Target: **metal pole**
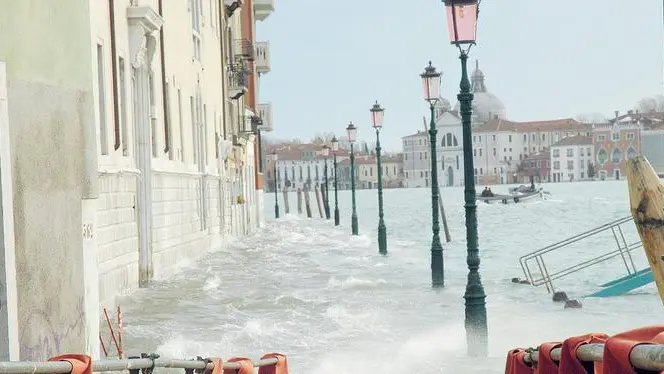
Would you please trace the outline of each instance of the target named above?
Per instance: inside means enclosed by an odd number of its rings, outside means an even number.
[[[431,204],[432,212],[432,229],[433,235],[431,249],[431,260],[432,282],[433,287],[444,287],[444,271],[443,248],[440,240],[439,209],[439,193],[437,173],[437,168],[436,135],[437,133],[435,121],[435,110],[434,103],[430,102],[430,108],[431,120],[429,129],[431,157],[431,188],[432,200]]]
[[[355,171],[354,167],[355,159],[353,142],[350,145],[350,161],[351,167],[350,172],[352,196],[352,210],[351,223],[352,235],[359,235],[358,225],[358,221],[356,209],[355,184]]]
[[[328,169],[328,159],[329,158],[325,157],[324,174],[324,192],[325,190],[324,198],[325,196],[324,205],[325,215],[327,220],[331,219],[330,218],[329,196]]]
[[[275,212],[275,219],[279,219],[279,215],[278,194],[278,178],[277,167],[277,163],[275,160],[274,166],[274,170],[275,180],[274,184],[275,192],[274,190],[275,202],[274,210]]]
[[[464,297],[465,301],[465,323],[468,354],[472,356],[480,356],[484,357],[488,355],[488,334],[487,330],[486,297],[479,272],[480,261],[478,243],[476,192],[475,187],[473,154],[472,153],[471,120],[472,109],[471,104],[474,96],[470,91],[470,84],[467,71],[467,53],[462,51],[460,56],[462,71],[462,75],[458,97],[460,104],[460,112],[462,120],[463,134],[465,216],[467,243],[467,264],[469,270],[466,289]]]
[[[376,136],[377,140],[376,144],[377,164],[378,194],[379,213],[378,234],[378,238],[379,252],[382,256],[387,254],[387,249],[386,226],[384,222],[383,197],[382,174],[381,149],[379,137],[380,130],[376,128]]]
[[[333,156],[334,176],[334,183],[335,201],[335,205],[334,216],[335,226],[339,226],[340,224],[340,217],[338,203],[338,194],[337,173],[337,161],[336,154],[335,152]]]

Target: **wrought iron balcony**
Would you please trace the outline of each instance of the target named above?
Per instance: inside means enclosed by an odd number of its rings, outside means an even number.
[[[234,100],[238,99],[244,95],[248,91],[249,79],[249,75],[247,70],[243,66],[237,65],[232,65],[229,74],[229,96]]]
[[[262,118],[262,123],[261,130],[267,132],[273,131],[273,126],[272,103],[262,103],[257,105],[257,111],[258,117]]]
[[[257,73],[262,74],[270,72],[270,45],[268,41],[261,42],[257,42],[255,45],[255,59],[256,69]]]
[[[253,43],[247,39],[236,39],[234,48],[235,52],[235,58],[237,59],[249,61],[254,61],[255,57],[255,52]]]
[[[253,0],[255,20],[262,21],[266,19],[274,10],[274,0]]]
[[[241,0],[224,0],[224,4],[226,12],[226,15],[229,17],[238,9],[243,5],[243,1]]]

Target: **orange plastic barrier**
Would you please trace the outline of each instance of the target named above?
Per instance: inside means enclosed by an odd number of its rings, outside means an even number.
[[[273,366],[264,366],[259,368],[258,374],[287,374],[289,373],[288,369],[288,365],[286,356],[278,353],[269,353],[260,358],[263,359],[275,358],[278,359],[278,363]]]
[[[526,353],[524,349],[520,348],[511,350],[508,353],[505,374],[532,374],[535,372],[535,368],[530,364],[525,362],[525,357]]]
[[[608,337],[608,335],[601,333],[591,333],[585,335],[567,338],[563,343],[561,349],[561,355],[559,365],[559,372],[569,374],[603,374],[603,362],[586,362],[579,360],[576,354],[576,351],[578,347],[584,344],[595,343],[604,343]]]
[[[211,357],[213,358],[209,358],[205,361],[210,362],[214,363],[214,367],[212,370],[206,369],[204,373],[205,374],[222,374],[223,372],[223,360],[220,358]]]
[[[73,368],[71,374],[93,374],[92,360],[90,356],[77,354],[66,354],[51,358],[47,361],[66,361],[70,363]]]
[[[559,348],[562,343],[558,342],[548,342],[540,345],[539,350],[539,361],[535,373],[540,374],[558,374],[558,363],[552,359],[551,354],[551,350],[555,348]]]
[[[651,326],[632,330],[609,337],[605,343],[603,358],[603,374],[621,374],[646,373],[646,371],[635,371],[630,362],[630,355],[631,351],[635,345],[657,343],[661,344],[664,343],[664,326]]]
[[[247,358],[239,357],[233,357],[226,362],[232,362],[237,363],[241,366],[240,369],[224,369],[222,374],[254,374],[254,368],[252,360]]]

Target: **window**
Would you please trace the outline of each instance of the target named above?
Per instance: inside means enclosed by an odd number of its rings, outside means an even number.
[[[127,120],[127,106],[126,83],[126,71],[125,60],[121,57],[119,57],[119,82],[120,106],[119,111],[121,131],[121,142],[122,152],[123,156],[128,156],[129,152]]]
[[[619,148],[615,148],[612,152],[611,159],[612,163],[620,163],[622,158],[622,153]]]
[[[634,133],[629,132],[629,133],[626,134],[626,139],[628,140],[632,140],[634,137]]]
[[[150,112],[151,139],[152,147],[152,153],[153,157],[157,157],[158,155],[157,126],[157,119],[155,113]],[[149,101],[148,108],[153,108],[155,104],[154,76],[152,71],[149,71],[148,76],[148,91],[149,89],[148,97]]]
[[[98,90],[98,101],[99,129],[100,137],[101,155],[108,155],[108,145],[107,122],[106,95],[103,46],[101,44],[97,44],[97,68]]]
[[[552,154],[553,157],[559,157],[559,149],[557,148],[555,149],[553,149]]]
[[[169,115],[164,115],[164,141],[165,143],[164,152],[168,154],[168,158],[173,161],[174,155],[172,139],[172,122],[170,106],[170,86],[167,82],[163,82],[166,91],[165,95],[166,103],[166,110]]]
[[[637,153],[632,147],[629,147],[627,151],[627,159],[631,159],[635,157],[636,157]]]
[[[568,170],[572,170],[574,167],[574,161],[572,160],[568,160],[567,163],[567,168]]]
[[[203,154],[205,165],[209,164],[208,140],[208,124],[207,107],[204,103],[203,108],[203,121],[201,141],[201,151]]]
[[[193,55],[194,59],[200,61],[201,55],[201,29],[202,7],[202,0],[191,0],[192,4],[191,12],[192,14],[192,33],[193,51]]]
[[[586,154],[587,156],[591,156],[591,151],[589,147],[587,147],[586,150]]]
[[[553,164],[553,169],[555,170],[559,170],[560,168],[560,162],[558,161],[554,161]]]
[[[511,142],[512,142],[512,135],[508,135],[508,141]]]
[[[620,139],[620,134],[619,132],[616,132],[612,133],[612,140],[615,141],[619,141]]]
[[[607,159],[607,154],[606,150],[602,149],[598,152],[597,156],[597,160],[600,165],[604,164]]]
[[[196,106],[195,101],[193,96],[190,96],[190,104],[191,118],[192,138],[192,142],[193,146],[192,151],[193,159],[193,163],[196,164],[198,163],[198,154],[196,145],[196,141],[195,130],[197,126],[196,110]]]
[[[493,156],[496,156],[496,148],[493,148]]]
[[[568,157],[573,157],[574,155],[574,149],[572,148],[568,148],[566,151],[567,158]]]
[[[180,139],[180,147],[179,152],[180,160],[184,162],[184,134],[183,119],[182,102],[182,98],[181,91],[178,87],[177,93],[178,109],[178,119]]]

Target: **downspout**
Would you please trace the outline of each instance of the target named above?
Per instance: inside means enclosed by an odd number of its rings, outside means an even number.
[[[111,58],[112,76],[113,102],[114,124],[114,150],[118,150],[121,145],[119,112],[118,89],[118,85],[117,78],[118,74],[117,69],[117,57],[115,27],[115,7],[114,0],[108,0],[110,24],[111,52]]]
[[[164,27],[161,27],[159,32],[160,34],[160,56],[161,70],[163,105],[164,131],[165,142],[164,149],[164,153],[169,153],[171,150],[170,128],[169,124],[170,114],[168,108],[168,95],[165,64],[165,56]],[[158,0],[158,13],[163,19],[163,0]]]
[[[222,97],[221,103],[222,107],[222,113],[224,113],[222,124],[223,134],[223,139],[227,141],[227,130],[226,101],[226,97],[227,89],[226,85],[225,52],[224,43],[226,28],[226,24],[224,21],[225,10],[226,8],[222,0],[217,0],[220,5],[220,10],[218,13],[220,29],[220,35],[219,39],[221,62],[221,75]]]

